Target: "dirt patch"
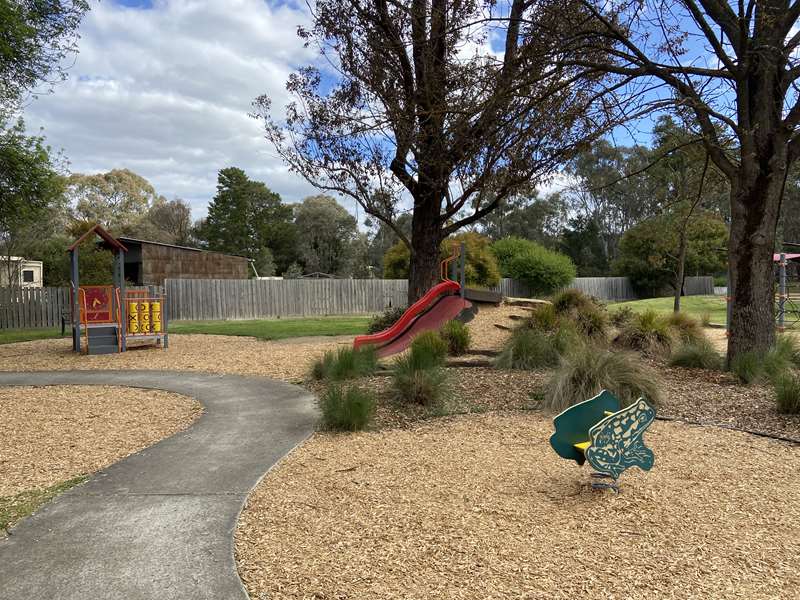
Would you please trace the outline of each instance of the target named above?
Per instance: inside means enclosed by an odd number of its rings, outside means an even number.
[[[550,420],[529,414],[472,416],[432,422],[409,429],[345,435],[318,434],[274,469],[251,495],[236,532],[238,569],[252,598],[533,598],[795,598],[800,591],[799,546],[800,522],[800,448],[731,431],[657,422],[645,438],[657,457],[654,469],[647,475],[633,468],[622,476],[622,494],[590,490],[587,470],[557,457],[549,448]]]
[[[472,336],[472,350],[499,350],[510,335],[509,331],[498,328],[494,324],[499,324],[512,327],[518,323],[509,317],[516,316],[523,317],[531,315],[529,311],[522,307],[502,304],[498,306],[480,304],[478,314],[467,324]]]
[[[47,487],[83,474],[92,473],[189,426],[202,412],[200,404],[192,398],[168,392],[108,386],[48,386],[44,387],[0,387],[0,496],[11,496],[27,490]]]

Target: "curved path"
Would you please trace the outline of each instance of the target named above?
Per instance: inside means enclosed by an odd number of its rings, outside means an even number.
[[[270,467],[313,432],[316,412],[312,395],[304,389],[284,383],[261,378],[161,371],[84,371],[58,372],[0,373],[0,385],[96,384],[160,389],[191,396],[203,403],[206,412],[190,428],[133,455],[92,476],[88,482],[61,495],[12,529],[12,535],[0,542],[0,599],[19,600],[26,598],[158,600],[187,599],[242,600],[248,598],[238,576],[233,553],[233,536],[238,515],[250,491]]]

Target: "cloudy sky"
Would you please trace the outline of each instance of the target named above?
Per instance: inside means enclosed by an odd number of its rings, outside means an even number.
[[[302,180],[288,172],[261,134],[261,124],[248,116],[254,97],[265,93],[273,98],[273,105],[282,109],[288,99],[284,84],[291,70],[315,60],[312,52],[304,48],[295,33],[298,25],[308,22],[303,2],[248,0],[106,0],[94,2],[81,27],[80,51],[69,70],[70,79],[56,87],[54,94],[40,98],[27,108],[25,116],[31,130],[43,126],[50,145],[64,150],[72,172],[101,172],[126,167],[146,177],[166,198],[181,197],[191,202],[196,217],[202,216],[214,194],[218,169],[236,165],[281,194],[285,201],[297,201],[315,190]]]

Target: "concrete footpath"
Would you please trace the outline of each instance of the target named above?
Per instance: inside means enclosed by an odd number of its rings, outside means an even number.
[[[0,385],[96,384],[160,389],[194,397],[202,403],[206,412],[188,429],[131,456],[92,476],[86,484],[71,489],[17,525],[7,539],[0,539],[0,600],[55,598],[62,600],[156,600],[190,599],[239,600],[248,598],[235,569],[233,537],[237,519],[247,495],[268,469],[312,432],[316,416],[313,395],[299,387],[262,378],[163,371],[75,371],[61,372],[0,373]]]

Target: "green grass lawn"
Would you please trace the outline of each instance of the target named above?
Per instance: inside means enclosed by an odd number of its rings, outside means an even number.
[[[681,311],[700,320],[705,312],[710,316],[710,323],[724,325],[726,321],[726,302],[724,296],[702,295],[704,296],[687,296],[681,298]],[[649,309],[662,313],[672,312],[674,300],[671,296],[667,298],[656,298],[614,303],[609,303],[609,309],[613,311],[623,307],[628,307],[637,312],[642,312]]]
[[[61,328],[41,328],[37,329],[24,329],[0,330],[0,345],[11,343],[54,338],[60,337]],[[70,337],[71,330],[67,329],[66,337]]]
[[[169,332],[177,334],[205,334],[216,335],[249,336],[267,340],[277,340],[303,336],[359,335],[366,332],[371,316],[331,316],[326,317],[233,321],[178,321],[169,323]],[[34,329],[0,330],[0,344],[19,342],[60,337],[60,329]]]
[[[267,340],[277,340],[305,336],[355,335],[365,333],[371,316],[332,316],[330,317],[298,318],[234,321],[178,321],[169,323],[169,332],[177,334],[199,334],[249,336]]]

